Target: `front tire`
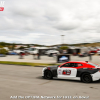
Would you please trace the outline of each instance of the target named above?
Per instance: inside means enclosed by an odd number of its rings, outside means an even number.
[[[85,83],[89,83],[92,82],[92,78],[90,74],[86,73],[81,76],[81,81]]]
[[[48,79],[52,79],[53,78],[52,73],[51,71],[45,71],[44,74],[44,78]]]

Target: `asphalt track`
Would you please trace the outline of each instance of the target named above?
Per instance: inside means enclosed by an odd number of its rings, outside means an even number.
[[[59,79],[47,80],[42,78],[41,75],[42,67],[34,67],[26,66],[8,65],[4,65],[0,64],[0,100],[34,100],[47,100],[47,98],[53,98],[48,100],[60,100],[60,98],[63,100],[96,100],[100,100],[100,81],[97,81],[92,83],[86,84],[81,82],[77,80],[67,80]],[[82,99],[83,96],[86,99]]]

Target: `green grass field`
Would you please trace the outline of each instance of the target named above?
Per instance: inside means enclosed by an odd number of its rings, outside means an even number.
[[[0,64],[4,64],[17,65],[30,66],[40,66],[41,67],[54,65],[59,65],[57,64],[52,64],[40,63],[33,63],[21,62],[17,62],[5,61],[0,61]]]

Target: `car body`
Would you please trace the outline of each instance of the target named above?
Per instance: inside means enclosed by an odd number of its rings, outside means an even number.
[[[81,53],[80,52],[79,57],[86,57],[90,55],[87,53]]]
[[[55,50],[49,50],[44,53],[49,56],[53,56],[53,54],[59,54],[59,51]]]
[[[97,49],[93,49],[95,50],[92,50],[89,52],[94,54],[97,53]]]
[[[6,55],[4,54],[0,54],[0,57],[6,57]]]
[[[39,49],[35,48],[36,47],[32,47],[27,50],[28,53],[33,55],[34,54],[38,54],[39,53]]]
[[[56,66],[52,66],[43,68],[42,72],[42,76],[47,79],[53,79],[51,78],[56,77],[62,79],[74,79],[79,78],[82,82],[89,83],[93,81],[99,80],[100,78],[100,66],[87,61],[71,61],[67,62],[63,64]]]
[[[98,49],[97,54],[100,55],[100,50],[99,51]]]
[[[8,51],[8,55],[17,55],[17,53],[13,51]]]

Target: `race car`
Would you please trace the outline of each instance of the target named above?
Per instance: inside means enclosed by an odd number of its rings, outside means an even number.
[[[96,64],[86,61],[71,61],[67,62],[63,64],[55,66],[50,66],[43,68],[42,73],[42,77],[46,79],[52,79],[54,77],[62,79],[74,79],[78,78],[79,79],[83,82],[85,83],[89,83],[93,81],[99,80],[100,78],[100,66]]]

